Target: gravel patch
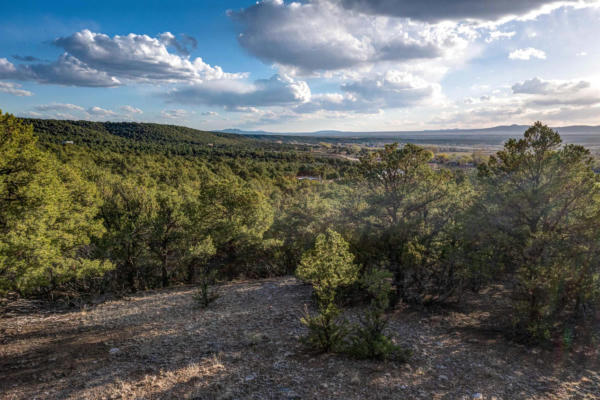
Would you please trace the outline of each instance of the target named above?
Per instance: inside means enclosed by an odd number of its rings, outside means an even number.
[[[588,346],[569,350],[530,348],[509,341],[485,327],[490,317],[475,297],[459,307],[434,311],[403,309],[390,314],[389,333],[393,340],[412,349],[414,354],[408,364],[353,360],[341,355],[314,355],[305,351],[297,339],[306,332],[299,320],[304,304],[310,303],[311,288],[290,277],[265,280],[234,282],[220,287],[220,297],[205,310],[196,307],[193,298],[195,288],[185,287],[144,293],[120,300],[113,300],[79,311],[57,313],[42,311],[19,315],[5,315],[0,320],[0,399],[392,399],[600,399],[600,367],[598,346]]]

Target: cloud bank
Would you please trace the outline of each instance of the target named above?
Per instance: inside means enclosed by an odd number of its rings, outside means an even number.
[[[131,34],[124,36],[115,35],[114,37],[88,30],[83,30],[69,36],[56,39],[51,43],[65,52],[54,62],[33,62],[38,60],[31,57],[32,63],[14,65],[5,58],[0,58],[0,79],[5,79],[71,86],[94,87],[113,87],[131,83],[153,83],[200,82],[216,79],[241,79],[246,74],[234,74],[224,72],[221,67],[208,65],[199,57],[191,59],[185,45],[176,40],[175,36],[168,32],[162,34],[155,38],[145,35]],[[195,47],[195,40],[187,35],[185,41]],[[173,46],[181,55],[170,52],[168,46]]]
[[[364,13],[409,18],[430,22],[436,22],[444,20],[477,20],[488,21],[510,16],[519,16],[546,7],[551,8],[563,5],[576,5],[587,1],[569,0],[558,1],[554,0],[421,0],[417,1],[411,0],[340,0],[344,7]]]

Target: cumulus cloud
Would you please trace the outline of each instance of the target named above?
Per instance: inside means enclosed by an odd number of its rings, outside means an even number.
[[[465,28],[461,29],[446,24],[434,25],[360,14],[346,10],[336,2],[324,1],[315,1],[285,4],[282,0],[266,0],[242,10],[228,12],[240,28],[239,43],[252,54],[266,62],[295,67],[304,72],[336,70],[380,62],[401,62],[419,59],[429,59],[441,57],[450,52],[466,47],[468,37],[475,33]]]
[[[92,106],[94,107],[91,107],[87,110],[88,114],[94,117],[102,118],[113,117],[117,115],[117,113],[111,110],[106,109],[96,106]]]
[[[532,106],[578,105],[584,106],[600,103],[600,93],[597,89],[593,88],[590,82],[586,81],[550,81],[536,77],[526,81],[515,83],[512,87],[512,93],[524,95],[525,100],[527,105]]]
[[[65,51],[55,62],[40,62],[34,58],[24,60],[32,63],[14,65],[5,58],[0,58],[0,79],[6,79],[72,86],[99,87],[109,87],[118,86],[128,82],[201,82],[213,79],[237,79],[245,77],[245,74],[233,74],[224,72],[221,67],[208,65],[199,57],[192,60],[187,54],[186,44],[194,47],[196,43],[194,38],[186,35],[182,43],[176,40],[175,36],[168,32],[162,34],[155,38],[145,35],[130,34],[125,36],[116,35],[112,37],[101,33],[95,33],[88,30],[83,30],[72,35],[55,39],[52,43]],[[181,55],[170,53],[168,46],[174,47]]]
[[[189,114],[187,110],[181,109],[171,109],[169,110],[162,110],[160,115],[164,118],[171,119],[182,119],[186,118]]]
[[[510,92],[500,96],[482,96],[478,99],[469,98],[462,106],[457,106],[454,111],[444,111],[431,123],[465,123],[474,126],[485,124],[504,123],[529,123],[535,120],[543,120],[548,122],[557,121],[563,122],[579,118],[584,119],[592,117],[590,110],[598,110],[600,106],[600,90],[590,82],[583,80],[545,80],[537,77],[512,84]]]
[[[186,56],[190,56],[190,50],[186,47],[189,45],[194,50],[197,46],[197,41],[194,37],[187,35],[181,35],[182,39],[181,41],[177,40],[175,36],[169,32],[165,32],[159,36],[161,42],[168,46],[173,46],[179,54]]]
[[[19,113],[18,116],[30,118],[41,118],[45,116],[41,113],[33,111],[24,111],[26,112]]]
[[[8,61],[6,58],[0,58],[0,79],[7,79],[25,81],[34,81],[39,83],[64,85],[69,86],[100,87],[113,87],[122,84],[117,78],[108,75],[106,72],[97,70],[87,65],[71,55],[65,53],[52,63],[42,63],[26,65],[22,64],[16,66]]]
[[[325,93],[321,94],[317,94],[312,96],[310,101],[294,107],[295,112],[303,114],[308,114],[323,111],[333,111],[367,113],[373,113],[374,111],[372,107],[351,94],[331,93]]]
[[[143,111],[140,109],[129,105],[125,105],[125,106],[120,107],[121,111],[126,114],[132,115],[133,114],[143,114]]]
[[[383,74],[378,74],[342,84],[340,88],[341,93],[329,93],[313,95],[309,101],[293,108],[295,112],[307,114],[321,111],[348,112],[358,114],[378,114],[384,109],[394,109],[411,107],[422,104],[427,101],[434,102],[436,97],[441,97],[441,88],[438,84],[429,82],[408,72],[391,70]]]
[[[491,21],[510,16],[520,16],[544,7],[555,7],[563,5],[577,5],[583,3],[590,3],[594,1],[564,0],[463,0],[422,0],[418,1],[410,0],[340,0],[345,7],[361,12],[381,15],[410,18],[423,21],[434,22],[445,20],[476,20]]]
[[[459,126],[474,127],[479,127],[487,125],[506,123],[507,120],[515,122],[522,121],[527,121],[521,119],[515,120],[524,115],[524,109],[517,104],[499,104],[497,105],[489,105],[448,112],[442,112],[437,115],[428,122],[432,124],[440,125],[446,127],[450,124],[458,124]]]
[[[516,31],[505,32],[497,30],[494,30],[490,31],[488,36],[485,40],[487,44],[500,39],[507,39],[511,38],[516,35]]]
[[[66,112],[79,111],[84,111],[83,107],[74,104],[66,103],[52,103],[50,104],[38,105],[33,108],[37,111],[45,112],[52,111]]]
[[[241,81],[221,80],[209,81],[198,84],[176,88],[166,95],[169,101],[184,104],[199,104],[223,106],[229,109],[235,109],[239,107],[249,107],[272,106],[293,105],[309,101],[311,96],[310,88],[306,82],[283,75],[275,75],[268,79],[257,80],[252,84]]]
[[[145,35],[130,34],[125,36],[116,35],[112,38],[104,34],[84,30],[69,36],[56,39],[53,43],[75,57],[91,67],[105,72],[120,79],[128,79],[138,81],[200,81],[212,79],[223,79],[240,77],[239,75],[225,73],[220,67],[208,65],[199,57],[192,60],[169,52],[166,44],[173,44],[172,40],[165,42],[166,38],[174,39],[174,36],[167,32],[156,38]]]
[[[172,103],[217,106],[221,106],[230,111],[258,114],[260,107],[287,107],[292,114],[307,114],[324,111],[364,114],[378,114],[382,109],[411,107],[442,96],[440,84],[430,82],[408,72],[391,70],[383,74],[373,74],[368,77],[342,83],[338,93],[322,93],[313,95],[307,83],[285,75],[275,75],[269,79],[258,80],[251,84],[241,81],[209,81],[201,84],[179,87],[169,92],[166,96],[167,100]],[[261,114],[261,118],[266,116]]]
[[[544,80],[538,77],[535,77],[531,79],[516,83],[511,87],[514,94],[549,94],[568,95],[576,93],[588,88],[591,86],[590,82],[584,81],[554,81]]]
[[[118,111],[105,108],[98,106],[84,107],[79,105],[68,103],[51,103],[47,104],[42,104],[34,106],[32,110],[24,112],[22,115],[38,118],[51,118],[77,120],[109,120],[114,121],[131,120],[133,115],[140,115],[144,112],[137,108],[127,105],[120,107]]]
[[[11,94],[17,96],[31,96],[34,94],[31,92],[26,90],[20,89],[21,85],[15,83],[7,82],[0,82],[0,92]]]
[[[382,108],[398,108],[411,106],[419,103],[426,99],[430,99],[435,93],[441,90],[439,85],[430,83],[420,78],[409,73],[398,71],[388,71],[387,73],[373,78],[366,78],[359,81],[342,85],[342,90],[352,94],[363,100],[377,105]]]
[[[523,49],[518,49],[511,52],[508,57],[513,60],[529,60],[533,58],[540,59],[546,59],[546,54],[544,51],[530,47]]]

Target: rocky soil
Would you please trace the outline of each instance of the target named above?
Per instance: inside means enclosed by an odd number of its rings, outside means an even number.
[[[123,300],[111,301],[82,310],[66,312],[5,313],[0,319],[0,399],[396,399],[600,399],[600,360],[598,346],[580,346],[567,350],[559,346],[552,349],[530,348],[509,341],[488,327],[493,320],[476,298],[468,299],[459,307],[431,311],[404,309],[391,314],[389,333],[395,341],[411,348],[414,354],[408,364],[353,360],[344,356],[309,354],[297,341],[305,331],[299,320],[304,304],[310,302],[310,288],[289,277],[276,279],[231,283],[220,288],[221,296],[205,310],[196,307],[193,298],[195,289],[190,287],[143,293]]]

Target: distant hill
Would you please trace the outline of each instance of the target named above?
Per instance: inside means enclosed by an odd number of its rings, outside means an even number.
[[[491,147],[496,148],[503,145],[508,139],[521,137],[528,127],[524,125],[508,125],[477,129],[459,129],[408,131],[378,131],[368,132],[328,131],[285,133],[277,133],[261,131],[244,131],[237,129],[226,130],[227,132],[234,131],[238,134],[264,142],[275,142],[289,144],[305,143],[315,145],[321,142],[334,143],[352,143],[379,146],[385,143],[397,142],[402,143],[412,143],[424,145],[468,147]],[[596,149],[600,148],[600,126],[566,126],[555,128],[561,135],[565,143],[579,144]]]
[[[27,123],[32,124],[41,145],[46,146],[53,146],[73,142],[74,145],[119,152],[145,152],[167,154],[189,155],[212,154],[228,154],[232,155],[242,152],[263,152],[267,150],[281,150],[287,146],[271,141],[260,141],[247,136],[228,133],[204,131],[181,126],[150,123],[122,122],[102,122],[42,119],[22,119]]]
[[[42,145],[50,146],[72,141],[74,144],[120,152],[145,152],[186,155],[213,154],[226,154],[234,156],[250,152],[249,156],[257,156],[266,151],[277,152],[284,150],[301,150],[305,144],[316,144],[323,141],[333,143],[340,142],[370,144],[378,144],[395,141],[404,143],[409,142],[427,145],[480,146],[500,146],[509,138],[521,136],[528,127],[523,125],[498,126],[489,128],[462,130],[457,129],[414,131],[350,132],[328,130],[315,132],[283,133],[276,133],[264,131],[245,131],[237,129],[230,129],[218,132],[199,130],[181,126],[150,123],[122,122],[102,122],[40,119],[23,119],[32,125]],[[565,142],[583,144],[589,147],[600,147],[600,126],[568,126],[555,128],[562,134]]]
[[[381,138],[400,137],[416,135],[478,135],[487,134],[506,135],[510,136],[522,134],[528,127],[527,125],[505,125],[485,128],[469,129],[446,129],[434,130],[406,131],[347,131],[327,130],[311,132],[282,132],[252,131],[246,131],[239,129],[225,129],[220,132],[232,133],[251,136],[261,135],[311,137],[317,136],[322,137],[371,138]],[[563,135],[576,134],[589,134],[591,135],[600,134],[600,126],[572,125],[574,126],[553,127]]]
[[[32,124],[36,133],[44,140],[55,142],[70,140],[76,143],[89,143],[112,142],[121,138],[141,142],[150,142],[164,144],[173,144],[177,143],[198,144],[228,145],[253,143],[252,139],[242,136],[228,133],[203,131],[181,126],[150,123],[122,122],[104,122],[34,119],[24,119],[25,122]]]

